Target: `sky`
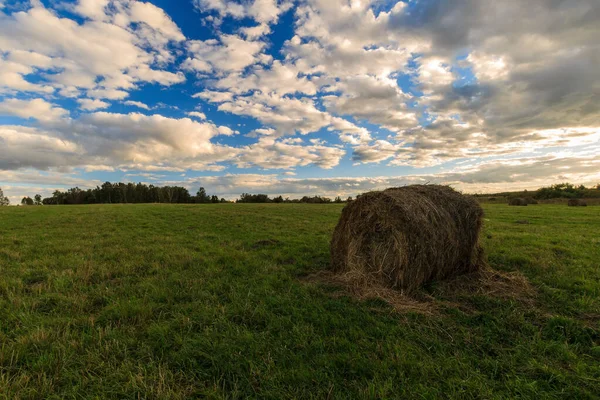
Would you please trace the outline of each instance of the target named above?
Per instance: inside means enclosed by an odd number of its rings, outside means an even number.
[[[216,0],[0,0],[0,186],[13,203],[37,193],[47,196],[57,189],[94,187],[106,181],[186,186],[194,194],[200,186],[221,197],[236,198],[242,192],[276,194],[293,197],[305,195],[352,196],[365,191],[416,183],[441,183],[472,193],[535,188],[564,181],[588,185],[600,183],[600,8],[599,0]]]

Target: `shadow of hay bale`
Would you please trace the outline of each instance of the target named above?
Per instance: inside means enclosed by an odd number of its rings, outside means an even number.
[[[332,285],[340,290],[328,293],[333,297],[348,296],[363,301],[374,299],[382,300],[392,307],[394,311],[401,313],[415,313],[427,315],[434,315],[446,308],[456,308],[466,312],[474,311],[468,299],[477,296],[485,296],[498,299],[516,301],[529,307],[534,305],[537,293],[524,276],[518,272],[499,272],[486,267],[478,271],[444,281],[435,282],[432,288],[428,291],[421,289],[414,292],[409,296],[389,287],[381,286],[380,282],[360,281],[350,274],[336,274],[330,271],[322,271],[305,277],[300,280],[308,284]]]
[[[345,207],[333,235],[331,243],[331,270],[360,285],[393,289],[409,294],[426,283],[474,272],[486,264],[484,254],[478,242],[484,212],[477,201],[461,194],[449,187],[436,185],[413,185],[364,194]]]

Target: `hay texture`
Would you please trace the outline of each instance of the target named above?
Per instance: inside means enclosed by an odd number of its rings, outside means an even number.
[[[477,201],[461,194],[447,186],[429,185],[414,185],[364,194],[345,207],[333,235],[331,246],[332,270],[345,276],[360,284],[376,284],[400,290],[404,293],[410,293],[425,283],[477,271],[484,263],[483,252],[478,243],[479,233],[482,225],[483,211]]]
[[[527,206],[528,204],[527,200],[522,198],[514,198],[510,199],[508,204],[511,206]]]
[[[584,200],[578,199],[569,199],[568,204],[568,206],[574,207],[575,206],[587,206],[587,204]]]

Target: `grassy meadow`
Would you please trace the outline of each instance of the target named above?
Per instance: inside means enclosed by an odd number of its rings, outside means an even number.
[[[531,302],[470,291],[449,296],[434,284],[424,289],[422,295],[433,297],[441,304],[434,313],[400,312],[379,298],[360,300],[330,284],[304,278],[329,266],[329,239],[343,205],[277,204],[219,204],[215,205],[107,205],[0,208],[0,399],[233,399],[244,398],[363,399],[506,398],[593,399],[600,393],[600,208],[545,205],[522,207],[488,204],[482,241],[493,269],[524,274],[536,292]]]

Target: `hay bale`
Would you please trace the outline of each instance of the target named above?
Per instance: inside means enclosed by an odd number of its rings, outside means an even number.
[[[525,201],[528,205],[530,204],[537,205],[538,203],[538,201],[531,197],[527,197],[523,199],[525,200]]]
[[[528,204],[526,200],[522,198],[514,198],[510,199],[508,204],[511,206],[527,206]]]
[[[577,206],[587,206],[587,204],[584,200],[578,199],[569,199],[568,204],[568,206],[572,206],[570,207]]]
[[[361,284],[379,284],[406,292],[411,292],[425,283],[476,271],[484,264],[483,251],[478,244],[479,234],[482,225],[483,211],[477,201],[461,194],[449,187],[436,185],[413,185],[365,194],[344,208],[331,242],[331,267],[334,272],[346,274]]]

